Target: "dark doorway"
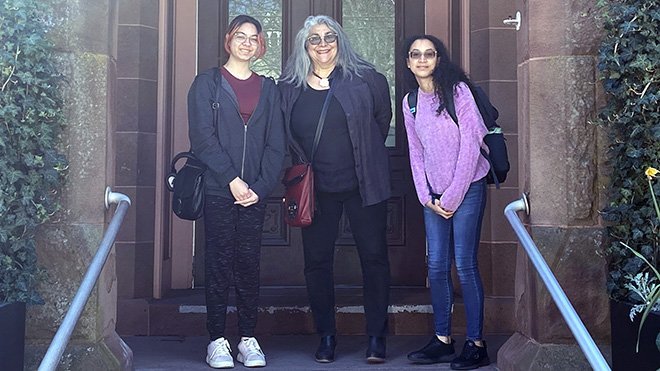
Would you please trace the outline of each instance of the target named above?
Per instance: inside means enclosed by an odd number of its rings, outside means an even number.
[[[372,0],[317,1],[311,0],[238,1],[200,0],[198,15],[198,43],[197,66],[198,71],[225,63],[225,52],[221,46],[227,23],[236,14],[245,13],[254,16],[261,21],[267,34],[269,55],[258,69],[261,73],[277,77],[289,54],[291,42],[307,16],[314,14],[327,14],[340,21],[351,37],[351,41],[364,57],[376,64],[380,72],[384,73],[390,82],[395,117],[387,143],[390,150],[391,176],[393,195],[388,204],[388,239],[393,286],[424,286],[426,278],[425,243],[422,210],[415,193],[410,172],[407,147],[401,114],[400,102],[404,94],[402,82],[397,78],[405,67],[396,52],[406,36],[424,32],[424,0]],[[278,188],[269,199],[263,238],[261,278],[262,286],[304,286],[302,243],[299,228],[290,228],[283,222],[281,207],[283,188]],[[362,281],[359,261],[347,220],[342,220],[336,248],[335,280],[338,285],[360,286]],[[202,223],[197,222],[194,231],[193,285],[198,288],[204,285],[203,259],[204,243]]]

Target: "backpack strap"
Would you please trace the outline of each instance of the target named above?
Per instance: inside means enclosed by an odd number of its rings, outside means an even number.
[[[220,93],[222,77],[219,68],[213,68],[214,81],[216,85],[215,94],[213,99],[210,103],[211,107],[213,111],[213,124],[214,134],[217,134],[217,126],[219,113],[220,99]],[[192,145],[190,143],[190,148],[187,152],[183,152],[176,155],[172,162],[171,174],[176,174],[175,164],[181,157],[197,159],[193,152]]]
[[[502,134],[501,128],[497,125],[496,120],[498,118],[499,114],[498,110],[493,106],[488,97],[481,87],[476,85],[468,84],[469,87],[481,116],[484,123],[488,131],[486,135],[487,136],[491,134]],[[481,147],[481,154],[488,160],[490,167],[490,172],[497,190],[500,188],[500,183],[495,171],[495,168],[489,154]]]
[[[444,89],[443,90],[443,99],[445,106],[446,109],[449,115],[454,122],[458,127],[459,124],[458,119],[456,114],[453,90],[451,91]]]
[[[217,137],[217,130],[220,102],[220,93],[222,81],[222,75],[219,68],[214,68],[214,80],[216,87],[214,96],[210,103],[211,107],[213,111],[213,125],[214,133]],[[192,152],[192,145],[189,151]]]
[[[499,128],[493,118],[493,112],[482,112],[486,109],[482,108],[484,100],[482,95],[486,95],[481,88],[477,87],[477,92],[473,91],[469,83],[468,85],[481,115],[485,125],[488,131],[487,135],[491,134],[489,125],[487,124],[494,123],[495,128]],[[453,93],[443,91],[443,97],[446,109],[449,115],[458,127],[459,126],[458,119],[456,114]],[[488,152],[483,148],[479,148],[482,155],[489,163],[490,171],[497,189],[500,189],[500,183],[496,175],[493,164]],[[485,100],[488,102],[488,109],[492,108],[496,119],[498,112],[490,103],[488,99]],[[501,133],[501,128],[499,132]]]
[[[469,86],[472,94],[483,119],[485,125],[491,132],[495,128],[500,128],[496,121],[499,116],[499,111],[493,106],[488,97],[488,96],[480,86],[470,84]]]
[[[408,94],[407,99],[409,106],[410,113],[415,117],[416,117],[416,107],[418,95],[418,89],[413,89],[415,90],[411,90]]]
[[[214,111],[214,129],[217,129],[217,125],[219,112],[220,98],[220,93],[222,86],[222,75],[219,68],[214,68],[214,78],[216,85],[215,94],[212,102],[211,103],[212,110]]]

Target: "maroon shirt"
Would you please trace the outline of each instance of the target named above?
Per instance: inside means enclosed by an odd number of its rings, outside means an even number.
[[[246,125],[257,105],[261,91],[261,77],[255,73],[252,73],[248,79],[242,80],[235,77],[223,66],[221,69],[222,76],[227,80],[234,92],[237,98],[239,107],[239,112],[242,117]]]

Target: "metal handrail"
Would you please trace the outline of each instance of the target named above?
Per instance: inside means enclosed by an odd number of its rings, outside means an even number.
[[[517,215],[517,211],[524,211],[529,215],[529,203],[526,195],[524,193],[521,198],[507,205],[504,213],[514,230],[538,273],[548,290],[590,364],[593,369],[597,371],[604,370],[610,371],[611,369],[581,320],[544,259]]]
[[[124,194],[112,192],[110,187],[107,187],[105,193],[105,206],[107,210],[113,202],[117,204],[115,212],[110,222],[99,247],[87,270],[80,286],[62,323],[58,329],[38,369],[40,371],[45,371],[56,370],[58,364],[76,324],[93,289],[114,243],[118,231],[131,203],[130,198]]]

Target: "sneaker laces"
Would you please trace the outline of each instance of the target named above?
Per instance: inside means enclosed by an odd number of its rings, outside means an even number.
[[[222,338],[218,338],[220,339],[217,339],[212,342],[213,346],[213,350],[210,356],[213,359],[216,355],[220,355],[227,356],[231,354],[231,348],[229,343],[226,339]]]
[[[471,341],[467,341],[464,346],[460,357],[464,359],[474,359],[479,358],[479,349],[477,345],[473,342]]]
[[[250,338],[242,339],[242,343],[245,347],[246,350],[248,354],[257,353],[263,356],[264,355],[255,337],[248,337]]]

